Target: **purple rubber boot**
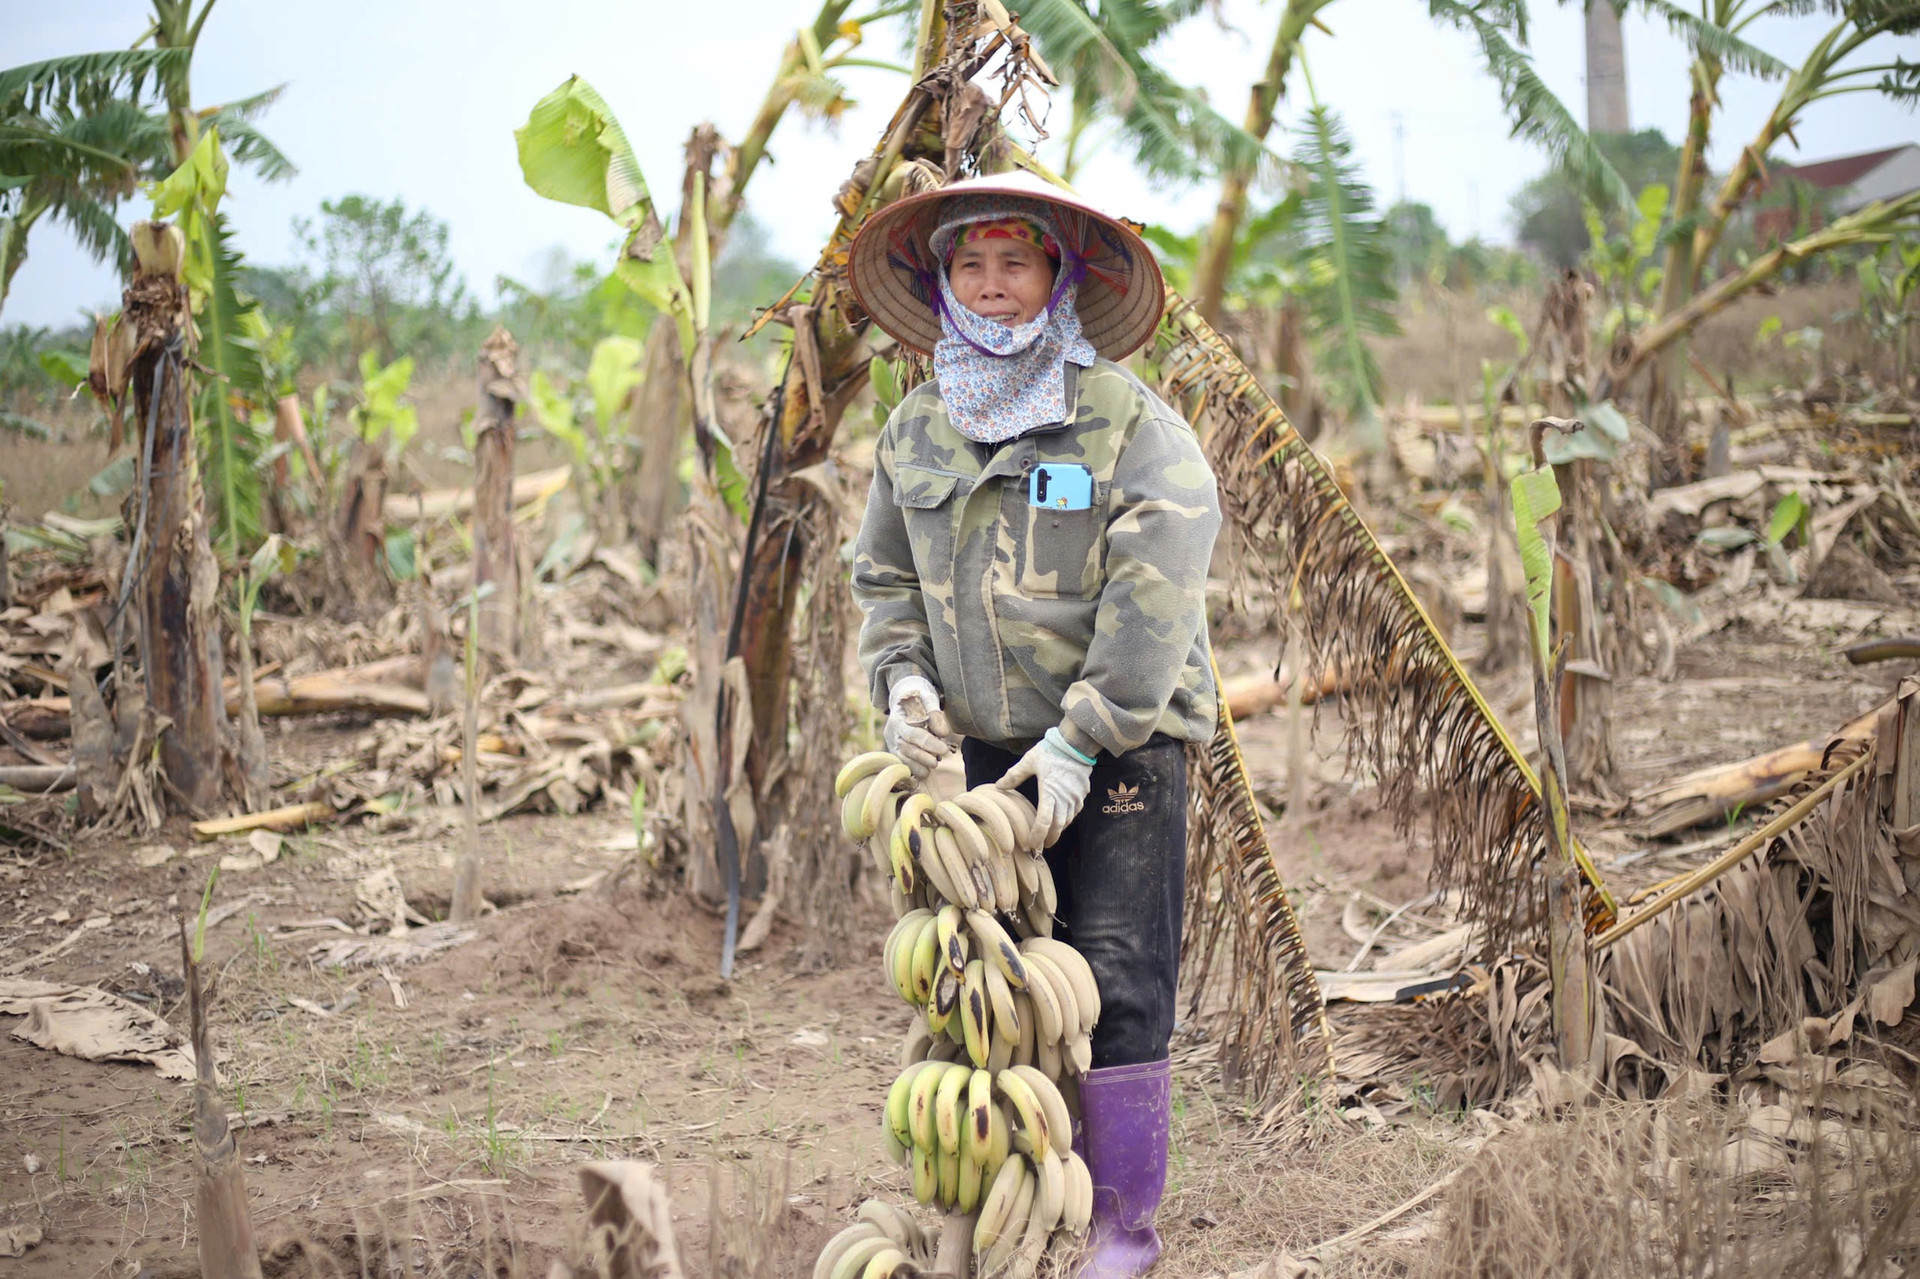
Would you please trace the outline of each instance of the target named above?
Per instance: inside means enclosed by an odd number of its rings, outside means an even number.
[[[1153,1224],[1163,1193],[1167,1167],[1171,1077],[1170,1060],[1092,1070],[1079,1082],[1087,1162],[1094,1186],[1093,1212],[1087,1250],[1075,1279],[1133,1279],[1151,1269],[1163,1250]]]

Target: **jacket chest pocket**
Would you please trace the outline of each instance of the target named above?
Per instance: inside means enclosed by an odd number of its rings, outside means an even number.
[[[950,584],[953,569],[955,504],[953,498],[964,477],[957,473],[903,463],[896,463],[894,481],[894,499],[901,512],[913,558],[923,586]]]
[[[1022,493],[1015,518],[1025,526],[1018,557],[1017,587],[1022,595],[1036,599],[1086,599],[1097,595],[1104,583],[1106,513],[1105,509],[1106,485],[1098,485],[1094,505],[1082,510],[1059,510],[1031,505]]]

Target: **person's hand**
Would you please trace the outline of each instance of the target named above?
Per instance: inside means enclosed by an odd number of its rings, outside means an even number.
[[[1030,778],[1037,779],[1038,800],[1033,828],[1039,851],[1054,844],[1079,813],[1089,791],[1093,762],[1077,752],[1068,744],[1058,728],[1051,728],[996,784],[1003,789],[1014,789]]]
[[[883,738],[886,749],[908,766],[914,778],[923,778],[952,747],[930,727],[939,719],[940,699],[931,682],[917,674],[895,680],[889,691],[889,713],[883,729]]]

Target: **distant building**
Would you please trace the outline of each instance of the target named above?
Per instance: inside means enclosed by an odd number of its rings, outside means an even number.
[[[1899,146],[1800,165],[1773,167],[1766,186],[1773,191],[1790,191],[1795,183],[1811,189],[1816,202],[1810,209],[1789,198],[1784,205],[1767,200],[1754,214],[1754,229],[1761,244],[1791,238],[1797,228],[1816,229],[1824,223],[1823,212],[1836,217],[1857,211],[1875,202],[1891,199],[1920,189],[1920,143],[1906,143]]]

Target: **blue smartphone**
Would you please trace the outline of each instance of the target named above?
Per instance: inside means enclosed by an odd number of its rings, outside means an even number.
[[[1087,510],[1094,504],[1094,482],[1091,469],[1081,464],[1039,463],[1030,472],[1029,497],[1031,506],[1064,511]]]

